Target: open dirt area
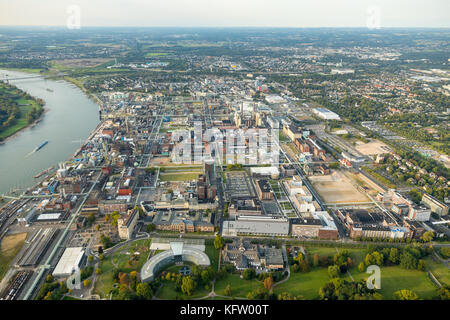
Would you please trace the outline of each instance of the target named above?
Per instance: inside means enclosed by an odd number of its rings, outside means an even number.
[[[356,188],[349,178],[341,171],[332,171],[331,175],[313,176],[308,177],[314,187],[326,203],[339,204],[361,202],[369,202],[370,200]]]
[[[368,156],[372,155],[376,155],[385,153],[390,152],[392,151],[389,146],[378,140],[372,140],[372,141],[368,143],[364,143],[361,141],[357,141],[356,144],[355,149],[364,155]]]
[[[19,233],[21,234],[17,234],[6,236],[2,239],[1,244],[0,250],[3,254],[9,251],[14,249],[20,245],[22,245],[26,239],[27,233]]]
[[[27,233],[22,233],[6,236],[1,240],[0,251],[0,280],[2,280],[4,276],[7,272],[9,268],[11,262],[14,258],[19,252],[23,246],[27,237]]]
[[[154,166],[167,165],[171,163],[171,159],[168,157],[154,157],[151,159],[150,166]]]
[[[357,184],[362,187],[366,189],[368,193],[372,196],[376,196],[379,192],[383,193],[385,191],[384,190],[373,182],[368,178],[362,174],[346,172],[346,176],[353,180]]]

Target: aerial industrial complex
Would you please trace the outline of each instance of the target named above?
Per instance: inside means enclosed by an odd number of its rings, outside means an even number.
[[[392,282],[408,285],[426,299],[448,295],[449,179],[445,154],[448,150],[448,110],[440,106],[449,101],[441,84],[449,81],[449,71],[432,68],[425,73],[440,80],[429,86],[422,78],[410,78],[424,72],[411,67],[422,63],[417,52],[376,42],[350,48],[347,42],[318,47],[316,37],[328,37],[320,31],[304,39],[293,33],[281,31],[279,42],[252,31],[238,37],[235,49],[227,40],[211,43],[201,30],[198,34],[128,35],[101,35],[108,46],[83,46],[80,52],[63,42],[60,50],[45,50],[47,68],[39,73],[44,77],[61,77],[77,85],[99,105],[98,125],[68,159],[59,160],[33,178],[35,183],[23,190],[3,194],[0,209],[1,262],[0,299],[234,299],[319,299],[393,298],[400,295],[387,286],[344,297],[321,288],[337,277],[352,291],[350,283],[366,280],[366,267],[375,264],[399,278]],[[0,49],[0,61],[34,61],[37,57]],[[418,116],[426,108],[419,96],[429,96],[430,122]],[[400,123],[405,122],[419,132],[420,145]],[[391,73],[393,64],[400,63],[399,75]],[[8,33],[9,42],[26,40]],[[140,37],[131,48],[128,39]],[[406,109],[411,112],[407,119],[401,118]],[[91,61],[95,66],[77,67]],[[409,63],[398,58],[405,54]],[[44,36],[47,46],[54,44]]]

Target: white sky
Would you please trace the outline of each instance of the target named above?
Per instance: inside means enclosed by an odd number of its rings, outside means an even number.
[[[66,26],[69,15],[66,9],[71,5],[78,5],[81,10],[81,27],[86,26],[189,26],[194,27],[221,26],[307,27],[367,27],[368,9],[373,6],[378,6],[380,13],[380,27],[450,27],[450,0],[0,0],[0,25],[29,25]]]

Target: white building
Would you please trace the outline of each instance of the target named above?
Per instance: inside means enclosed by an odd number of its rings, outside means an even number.
[[[254,167],[250,168],[251,175],[257,177],[269,177],[273,179],[278,179],[280,173],[278,168],[273,166],[269,166],[271,167]]]
[[[85,252],[83,247],[74,247],[72,248],[66,248],[57,265],[52,273],[54,277],[67,277],[76,271],[79,270],[83,260]]]
[[[327,109],[323,108],[315,108],[311,111],[319,117],[323,119],[330,120],[341,120],[339,115]]]

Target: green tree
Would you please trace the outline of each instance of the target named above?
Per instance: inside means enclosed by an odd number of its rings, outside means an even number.
[[[331,266],[329,266],[328,269],[329,276],[332,278],[338,278],[340,274],[340,270],[339,266],[335,265]]]
[[[365,264],[362,262],[360,262],[358,266],[358,271],[362,273],[365,271]]]
[[[423,234],[422,239],[425,242],[431,242],[434,238],[435,235],[434,234],[432,231],[428,231]]]
[[[228,296],[232,296],[232,292],[230,284],[228,284],[225,289],[225,295]]]
[[[90,286],[91,284],[91,280],[87,279],[86,278],[83,282],[84,287],[86,288]]]
[[[403,289],[404,290],[399,290],[395,292],[394,293],[394,299],[397,300],[416,300],[418,299],[418,295],[412,291],[411,290]]]
[[[389,257],[389,261],[394,264],[397,264],[399,261],[399,252],[397,248],[390,248]]]
[[[264,286],[266,290],[270,291],[272,288],[274,282],[272,277],[268,276],[270,277],[265,278],[264,281]]]
[[[224,238],[218,235],[216,235],[216,237],[214,241],[214,245],[215,249],[220,250],[218,249],[222,249],[225,244],[225,242]]]
[[[405,252],[401,254],[400,259],[400,266],[405,269],[416,269],[418,264],[418,259],[409,252]]]
[[[256,275],[256,271],[254,269],[248,268],[249,269],[245,269],[243,273],[243,277],[245,280],[249,280],[253,279]]]
[[[141,299],[150,300],[151,300],[153,296],[153,292],[151,286],[147,283],[138,283],[136,287],[136,293]]]
[[[418,260],[417,269],[420,271],[425,271],[425,264],[424,260],[420,259]]]
[[[189,276],[185,276],[184,278],[183,276],[181,287],[182,292],[188,295],[188,296],[192,295],[192,294],[196,287],[196,282]]]
[[[318,267],[319,265],[319,256],[316,252],[313,257],[313,265],[314,267]]]

